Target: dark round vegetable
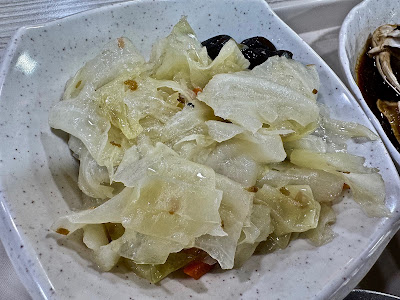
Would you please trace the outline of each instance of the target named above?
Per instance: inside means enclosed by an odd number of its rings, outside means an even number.
[[[206,47],[207,49],[208,55],[209,55],[211,59],[215,59],[218,55],[223,46],[231,39],[231,37],[227,35],[219,35],[214,37],[213,37],[202,42],[202,45]]]
[[[270,51],[265,49],[259,48],[247,48],[241,50],[245,58],[249,60],[250,64],[249,69],[253,69],[254,67],[263,63],[270,57],[278,55],[279,56],[284,56],[289,59],[291,59],[293,55],[292,53],[286,50],[284,50]]]
[[[275,51],[277,50],[273,43],[264,37],[259,36],[253,37],[244,40],[240,43],[250,48],[260,48],[271,51]]]
[[[253,69],[256,66],[261,64],[266,61],[269,57],[276,55],[274,51],[271,51],[260,48],[247,48],[241,50],[244,56],[250,63],[249,69]]]
[[[249,69],[252,69],[256,66],[261,64],[266,61],[269,57],[277,55],[280,56],[284,56],[289,59],[291,59],[293,55],[292,53],[286,50],[277,50],[273,43],[267,39],[260,36],[253,37],[243,40],[239,46],[245,58],[249,60],[250,64]],[[218,35],[206,40],[202,42],[202,45],[206,47],[208,54],[211,59],[215,59],[218,55],[223,46],[232,38],[228,35]]]
[[[276,53],[276,55],[281,56],[283,56],[289,59],[292,59],[293,55],[293,53],[287,50],[277,50]]]

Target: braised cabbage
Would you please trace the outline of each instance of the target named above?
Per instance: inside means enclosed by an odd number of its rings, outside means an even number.
[[[227,41],[214,61],[210,58],[186,20],[182,18],[169,35],[154,45],[150,59],[147,63],[127,38],[119,38],[107,45],[99,55],[85,64],[67,84],[62,100],[50,110],[49,126],[70,133],[69,146],[73,154],[80,162],[78,186],[86,196],[98,199],[96,207],[71,213],[54,222],[53,229],[59,233],[67,235],[79,230],[83,231],[83,243],[93,252],[93,260],[103,271],[109,271],[119,262],[127,264],[135,273],[155,283],[194,260],[202,260],[210,264],[216,263],[225,270],[241,266],[256,251],[267,252],[286,247],[290,240],[299,236],[318,246],[328,242],[335,236],[332,225],[335,221],[335,203],[339,201],[344,188],[350,188],[354,199],[369,216],[384,216],[389,213],[384,204],[385,188],[378,170],[365,166],[363,158],[347,153],[345,141],[351,137],[376,138],[373,133],[361,125],[329,119],[329,112],[316,102],[320,85],[317,68],[283,57],[272,57],[252,70],[234,40]]]

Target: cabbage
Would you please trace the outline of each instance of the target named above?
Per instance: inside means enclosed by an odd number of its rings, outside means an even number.
[[[264,183],[277,188],[280,188],[286,185],[307,185],[311,188],[314,198],[319,202],[330,202],[335,200],[341,195],[343,188],[345,182],[342,177],[320,170],[305,168],[301,168],[295,165],[288,163],[275,165],[271,169],[264,173],[263,177],[258,180],[257,185],[261,187]]]
[[[87,151],[86,147],[85,146],[82,142],[81,140],[80,140],[76,137],[72,135],[70,135],[70,137],[68,141],[68,146],[71,151],[72,151],[75,158],[79,159],[80,155],[84,152],[82,151]]]
[[[307,150],[315,152],[324,153],[328,152],[327,151],[327,145],[323,138],[312,135],[308,135],[299,139],[291,141],[288,141],[284,142],[284,147],[286,152],[291,154],[292,150],[297,149]]]
[[[290,160],[292,163],[302,167],[307,167],[312,169],[316,169],[323,170],[329,172],[337,172],[335,171],[344,172],[370,173],[374,171],[369,168],[363,166],[365,159],[362,157],[357,156],[346,153],[317,153],[307,150],[295,149],[290,156]]]
[[[245,153],[251,157],[257,162],[262,163],[268,163],[279,162],[283,161],[286,157],[286,153],[283,147],[282,139],[279,134],[271,133],[262,134],[258,133],[253,134],[247,131],[236,136],[236,138],[226,142],[227,144],[231,145],[235,148],[238,153]]]
[[[324,134],[326,138],[341,138],[345,140],[349,138],[358,137],[364,137],[370,140],[375,140],[379,137],[366,127],[360,124],[353,122],[348,122],[340,120],[336,120],[329,117],[329,113],[325,107],[320,106],[321,110],[320,126],[323,128]]]
[[[272,57],[252,71],[245,71],[228,74],[218,74],[212,78],[202,92],[198,95],[198,99],[209,105],[217,116],[228,120],[235,124],[239,125],[254,133],[260,129],[263,124],[273,125],[289,120],[295,121],[303,127],[318,120],[319,110],[315,100],[315,95],[311,92],[319,87],[319,81],[314,67],[306,67],[298,62],[281,57]],[[293,69],[292,68],[300,70],[301,78],[294,75],[280,77],[280,70],[285,69]]]
[[[207,252],[212,257],[217,260],[223,269],[229,269],[233,268],[236,249],[238,240],[240,236],[246,218],[252,208],[252,199],[254,195],[252,193],[248,192],[239,184],[223,176],[216,176],[216,187],[223,192],[223,195],[219,211],[221,218],[221,226],[227,234],[226,236],[218,237],[207,234],[196,238],[194,246]]]
[[[244,262],[248,260],[253,254],[260,242],[265,241],[268,237],[274,230],[274,227],[271,221],[270,215],[271,209],[267,206],[262,203],[258,204],[257,200],[253,205],[253,209],[251,215],[251,225],[248,227],[244,227],[236,249],[234,266],[238,267],[242,266]]]
[[[104,224],[96,224],[94,225],[87,225],[83,227],[83,241],[87,247],[93,251],[94,260],[99,267],[103,271],[108,271],[112,269],[117,263],[120,257],[118,253],[112,250],[112,243],[109,242],[105,228]]]
[[[210,120],[205,122],[208,128],[208,133],[212,139],[213,138],[216,141],[220,143],[224,141],[228,140],[241,133],[245,130],[243,127],[230,123],[223,122],[214,120]]]
[[[274,233],[270,234],[265,242],[260,243],[257,249],[257,254],[258,252],[263,253],[268,253],[281,249],[285,249],[288,245],[294,234],[290,233],[282,235],[277,235]]]
[[[365,159],[361,157],[356,156],[346,153],[314,153],[310,151],[295,149],[290,156],[290,161],[294,164],[300,166],[328,172],[340,177],[346,184],[350,186],[354,201],[360,205],[367,215],[379,217],[386,216],[390,213],[385,206],[385,186],[381,176],[377,173],[375,169],[363,166]]]
[[[163,237],[186,245],[194,238],[207,233],[218,236],[226,234],[220,228],[220,217],[218,211],[222,194],[216,187],[215,174],[211,168],[187,160],[180,157],[173,151],[165,145],[158,143],[155,148],[141,159],[130,161],[126,160],[122,162],[113,179],[122,182],[126,186],[135,187],[139,194],[138,199],[128,208],[129,214],[122,223],[125,228],[131,228],[138,232],[156,237]]]
[[[198,101],[193,101],[192,105],[185,106],[185,107],[166,122],[160,134],[160,141],[170,146],[174,145],[182,139],[182,137],[188,136],[194,134],[203,134],[207,133],[207,127],[205,124],[206,121],[214,117],[211,109],[202,103]]]
[[[215,74],[240,71],[246,69],[250,63],[246,60],[236,44],[233,40],[227,42],[221,50],[217,58],[213,61],[208,57],[207,50],[197,39],[192,29],[184,17],[174,27],[170,35],[153,46],[150,62],[154,64],[152,75],[153,78],[174,80],[178,82],[183,81],[191,88],[204,87]]]
[[[371,217],[386,217],[390,215],[389,211],[385,205],[385,186],[381,176],[377,173],[367,174],[346,173],[342,173],[341,175],[346,183],[348,184],[352,193],[353,200],[359,204],[367,215]]]
[[[207,159],[211,152],[215,149],[216,145],[215,141],[208,136],[204,134],[193,134],[183,138],[176,143],[173,148],[180,156],[189,160],[202,164],[204,164],[206,159]]]
[[[94,250],[94,260],[98,265],[102,271],[109,271],[115,266],[116,266],[121,257],[119,254],[112,250],[112,245],[113,247],[112,241],[111,243],[106,245],[100,246],[98,250]]]
[[[88,224],[118,223],[122,223],[127,205],[132,201],[136,201],[137,195],[136,191],[131,188],[125,188],[120,193],[96,208],[84,210],[82,211],[65,216],[59,219],[52,227],[55,231],[59,231],[59,229],[66,229],[68,233],[72,233]]]
[[[188,244],[182,245],[182,244],[160,237],[156,237],[142,234],[130,229],[126,229],[124,234],[118,239],[112,242],[111,248],[114,252],[123,257],[131,260],[138,264],[161,264],[165,263],[170,253],[180,252],[183,248],[191,246]]]
[[[140,197],[127,208],[129,214],[125,216],[122,223],[125,228],[131,228],[138,232],[156,237],[160,237],[186,245],[193,239],[207,233],[218,236],[226,235],[220,227],[221,221],[218,211],[223,194],[211,186],[197,186],[184,181],[171,178],[166,178],[158,176],[152,176],[145,178],[139,182],[137,189],[140,189]]]
[[[78,186],[86,195],[97,199],[95,207],[63,216],[53,224],[52,229],[66,236],[78,230],[83,231],[83,242],[92,252],[93,261],[104,271],[109,271],[120,262],[124,262],[138,275],[155,283],[193,260],[215,261],[224,269],[239,267],[255,252],[264,253],[285,248],[292,239],[303,238],[318,246],[330,241],[335,235],[330,225],[336,221],[332,203],[340,198],[344,188],[349,187],[355,201],[371,216],[387,216],[389,210],[384,206],[385,188],[377,169],[364,166],[365,159],[346,152],[348,138],[360,137],[372,140],[377,137],[369,130],[358,124],[330,119],[326,109],[317,103],[319,80],[315,66],[308,66],[284,57],[272,57],[252,70],[233,39],[224,45],[216,58],[211,60],[186,20],[182,18],[169,35],[155,44],[149,61],[145,62],[129,40],[120,38],[106,46],[100,54],[85,64],[67,84],[62,100],[50,110],[49,124],[70,134],[69,145],[73,155],[80,160]]]
[[[105,115],[100,112],[98,108],[98,97],[95,92],[104,85],[121,76],[128,74],[138,74],[145,73],[147,68],[143,57],[139,54],[130,41],[124,38],[120,38],[108,44],[99,55],[92,60],[86,63],[84,67],[79,70],[73,79],[68,82],[63,96],[63,100],[55,105],[51,110],[49,116],[49,123],[51,127],[65,131],[81,140],[97,163],[101,166],[106,166],[111,175],[114,166],[118,164],[124,149],[125,145],[129,143],[122,135],[114,130],[112,123],[117,124],[114,122],[110,122],[110,115]]]
[[[145,72],[147,68],[144,59],[129,40],[125,38],[119,38],[106,45],[99,55],[85,64],[67,84],[64,92],[63,99],[64,100],[75,98],[84,99],[90,99],[94,91],[114,79],[124,74],[141,73]]]
[[[106,231],[103,224],[88,224],[83,227],[83,241],[86,246],[90,249],[94,250],[98,250],[101,246],[107,245],[109,242],[108,237],[107,239]]]
[[[258,175],[260,171],[260,166],[250,156],[245,153],[243,154],[238,152],[235,144],[231,145],[223,143],[221,143],[210,153],[205,161],[206,165],[211,167],[218,173],[224,175],[233,180],[241,184],[246,187],[250,187],[255,185]]]
[[[309,230],[300,234],[300,237],[308,239],[309,242],[316,246],[320,246],[325,244],[331,241],[335,236],[335,234],[331,228],[331,226],[336,220],[336,215],[334,211],[329,204],[321,204],[321,208],[320,215],[317,227]]]
[[[80,156],[80,163],[78,181],[78,185],[81,190],[87,195],[94,198],[101,198],[99,199],[111,198],[113,195],[113,188],[107,185],[111,182],[109,182],[109,175],[107,169],[104,167],[99,166],[87,150],[85,149]]]
[[[270,218],[271,210],[268,206],[261,202],[256,199],[254,205],[253,203],[253,208],[251,214],[251,226],[247,228],[243,226],[243,232],[245,237],[238,244],[260,242],[266,240],[269,235],[274,231],[274,228]]]
[[[279,236],[293,232],[303,232],[317,227],[320,210],[320,206],[318,202],[314,200],[311,189],[307,186],[297,185],[288,185],[280,189],[277,189],[265,184],[256,194],[256,202],[268,206],[271,210],[271,216],[274,227],[274,233]]]
[[[156,283],[163,279],[171,273],[183,267],[198,257],[198,255],[190,253],[191,252],[186,251],[182,252],[176,253],[171,253],[165,263],[156,265],[150,264],[136,264],[131,260],[125,258],[124,263],[129,267],[139,276],[146,279],[152,283]]]

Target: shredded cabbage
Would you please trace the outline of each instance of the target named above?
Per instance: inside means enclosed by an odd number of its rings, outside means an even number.
[[[327,110],[316,102],[320,82],[316,68],[284,57],[272,57],[252,70],[234,40],[228,41],[215,59],[211,60],[186,20],[182,18],[169,35],[155,44],[148,62],[137,52],[129,40],[120,38],[108,44],[100,54],[85,64],[67,84],[62,100],[50,110],[49,126],[70,133],[69,147],[80,163],[78,184],[83,193],[99,200],[97,206],[61,217],[52,225],[55,231],[67,235],[81,229],[83,233],[83,242],[93,253],[93,260],[103,271],[109,271],[119,262],[124,262],[137,274],[155,283],[194,260],[217,262],[222,269],[238,268],[257,251],[265,253],[286,247],[290,240],[298,237],[307,239],[316,246],[329,242],[335,235],[331,226],[336,221],[334,203],[339,201],[344,188],[350,188],[354,199],[369,216],[386,216],[384,183],[377,170],[364,166],[364,158],[347,153],[345,141],[353,137],[377,139],[373,133],[361,125],[330,119]]]

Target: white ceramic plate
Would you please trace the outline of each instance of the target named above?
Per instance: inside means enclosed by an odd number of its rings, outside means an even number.
[[[1,73],[0,115],[1,141],[1,233],[3,242],[25,285],[34,298],[63,299],[144,299],[148,298],[247,299],[338,299],[346,295],[370,268],[399,226],[400,213],[397,200],[400,196],[398,175],[381,141],[363,144],[349,143],[350,152],[365,156],[367,165],[379,167],[386,183],[387,204],[394,217],[381,219],[367,218],[347,196],[333,208],[339,213],[334,229],[338,235],[332,242],[318,249],[301,240],[295,241],[287,249],[265,256],[255,256],[239,270],[215,271],[197,281],[184,278],[167,278],[157,286],[121,270],[115,273],[101,273],[92,264],[84,247],[73,240],[67,240],[50,232],[49,228],[55,219],[79,205],[82,195],[76,188],[77,166],[62,136],[50,130],[47,120],[49,108],[60,99],[66,81],[88,60],[96,54],[109,39],[124,36],[129,37],[145,55],[149,53],[151,44],[158,38],[166,36],[182,15],[186,16],[201,40],[224,32],[239,40],[256,35],[266,35],[280,48],[294,52],[294,58],[303,62],[316,64],[322,83],[318,99],[330,108],[334,118],[355,121],[372,127],[355,100],[325,63],[290,29],[276,16],[263,0],[161,1],[139,0],[79,14],[43,25],[19,30],[9,47]]]
[[[365,46],[368,36],[380,26],[386,24],[400,24],[400,0],[366,0],[361,3],[352,9],[346,17],[341,28],[339,38],[339,56],[348,84],[363,108],[365,112],[380,135],[397,166],[400,170],[400,154],[389,139],[383,129],[380,123],[365,101],[359,88],[356,83],[356,75],[355,70],[358,59]]]

